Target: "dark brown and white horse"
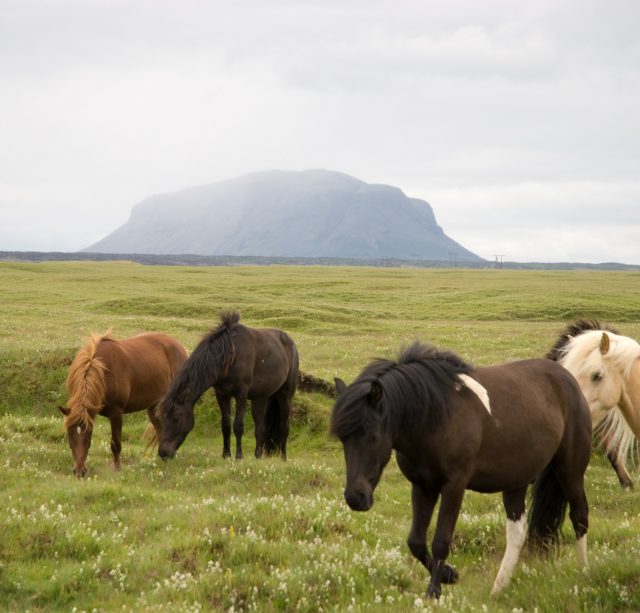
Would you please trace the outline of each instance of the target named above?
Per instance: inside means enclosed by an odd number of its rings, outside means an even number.
[[[578,544],[578,559],[583,566],[587,563],[586,535],[588,526],[588,507],[584,489],[584,475],[591,453],[591,421],[588,405],[575,379],[566,370],[550,360],[530,360],[474,369],[454,354],[417,343],[402,352],[397,361],[377,360],[369,364],[349,387],[336,379],[339,395],[331,415],[331,432],[342,441],[346,464],[345,500],[353,510],[366,511],[373,505],[373,493],[395,448],[398,465],[412,485],[413,520],[407,543],[412,553],[432,574],[426,595],[439,597],[442,583],[455,583],[459,574],[447,563],[453,532],[466,489],[487,493],[501,492],[507,517],[506,550],[492,590],[496,593],[508,584],[526,538],[525,494],[530,483],[535,482],[532,508],[529,518],[529,538],[534,544],[547,545],[557,540],[567,503]],[[438,497],[441,501],[430,556],[426,541],[426,534]]]

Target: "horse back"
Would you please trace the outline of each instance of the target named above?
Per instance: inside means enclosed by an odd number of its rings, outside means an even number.
[[[146,333],[118,341],[103,340],[98,347],[97,354],[107,366],[106,379],[106,405],[104,413],[108,412],[109,407],[117,407],[127,413],[141,410],[154,405],[163,395],[173,377],[187,357],[186,349],[175,339],[163,333]]]
[[[271,328],[254,328],[238,325],[235,330],[234,342],[235,357],[227,379],[233,381],[241,382],[249,388],[248,398],[264,398],[272,395],[284,387],[293,395],[297,381],[298,371],[298,356],[296,347],[292,339],[282,330]]]
[[[466,404],[466,410],[453,410],[451,426],[467,432],[468,439],[475,442],[475,454],[469,461],[471,466],[469,488],[481,491],[497,491],[523,486],[531,481],[544,469],[563,446],[577,445],[580,453],[589,452],[591,443],[591,421],[588,407],[576,381],[564,368],[549,360],[525,360],[475,370],[471,374],[488,392],[491,413],[484,411],[480,401],[469,389],[459,395],[458,403]],[[470,408],[473,418],[469,419]]]

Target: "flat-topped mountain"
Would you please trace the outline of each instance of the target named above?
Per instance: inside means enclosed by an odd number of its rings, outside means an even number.
[[[272,171],[253,173],[234,179],[150,197],[135,205],[127,223],[83,251],[100,253],[180,254],[285,257],[311,257],[429,259],[447,260],[454,251],[458,261],[478,261],[482,259],[448,237],[437,223],[431,206],[425,201],[408,197],[398,188],[385,185],[369,184],[344,174],[323,170],[309,170],[298,172]]]

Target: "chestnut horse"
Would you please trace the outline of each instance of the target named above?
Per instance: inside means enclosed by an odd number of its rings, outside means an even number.
[[[634,454],[640,434],[640,344],[628,337],[620,335],[614,329],[601,325],[598,321],[578,320],[567,327],[546,357],[557,361],[571,372],[577,380],[590,406],[595,440],[604,450],[617,475],[622,487],[634,487],[626,467],[626,459],[630,456],[634,459]]]
[[[459,574],[444,562],[449,554],[453,532],[466,489],[485,493],[502,492],[507,519],[505,554],[493,587],[494,593],[507,586],[528,532],[524,498],[529,484],[535,481],[532,508],[529,518],[529,539],[535,544],[546,546],[557,541],[567,505],[578,542],[578,561],[586,567],[586,535],[588,527],[588,507],[584,489],[584,475],[591,452],[591,422],[588,405],[575,379],[564,368],[549,360],[528,360],[475,369],[452,353],[417,343],[400,353],[398,361],[377,360],[368,365],[349,387],[336,379],[339,396],[331,414],[331,432],[342,440],[346,464],[345,502],[354,510],[367,511],[373,505],[373,492],[394,449],[400,469],[412,485],[413,522],[407,542],[412,553],[432,574],[426,595],[439,598],[442,583],[454,583]],[[431,556],[426,545],[426,533],[439,496],[441,499]]]
[[[184,348],[176,339],[165,334],[157,333],[147,333],[118,341],[109,333],[102,335],[94,333],[78,353],[73,361],[69,370],[66,384],[70,395],[67,407],[58,407],[63,414],[74,463],[74,473],[79,477],[83,477],[87,471],[85,463],[91,443],[94,420],[98,413],[111,421],[111,449],[116,470],[120,468],[121,437],[123,414],[147,409],[149,419],[158,433],[158,422],[155,417],[154,408],[166,390],[170,382],[188,356]]]
[[[222,314],[219,326],[204,336],[173,381],[165,396],[158,405],[157,416],[161,425],[158,454],[164,459],[173,457],[194,425],[194,405],[208,388],[213,388],[222,414],[223,457],[230,457],[231,413],[231,401],[235,398],[236,410],[233,426],[236,442],[236,459],[243,458],[242,441],[247,401],[251,399],[256,438],[255,457],[260,457],[265,450],[268,454],[279,450],[282,459],[286,459],[286,446],[289,429],[290,402],[298,382],[298,354],[294,341],[284,332],[277,329],[256,329],[239,324],[240,314],[234,310]]]

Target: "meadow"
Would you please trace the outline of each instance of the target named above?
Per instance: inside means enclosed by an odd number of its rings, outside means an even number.
[[[601,319],[636,339],[640,338],[640,274],[636,272],[385,269],[353,267],[156,267],[127,262],[0,263],[0,610],[21,611],[335,611],[640,611],[640,493],[622,490],[606,460],[595,450],[587,474],[587,494],[590,502],[589,571],[577,568],[573,533],[567,521],[559,549],[547,560],[525,552],[511,585],[495,599],[489,593],[505,546],[504,521],[500,495],[466,494],[449,561],[461,572],[459,584],[445,587],[438,605],[426,600],[427,573],[405,547],[411,518],[410,488],[392,459],[376,492],[374,507],[367,513],[353,513],[343,501],[344,466],[340,444],[326,434],[332,401],[318,394],[299,393],[295,395],[288,462],[276,458],[223,460],[219,413],[212,393],[206,393],[196,410],[196,426],[172,462],[161,462],[140,440],[147,423],[145,412],[125,417],[121,472],[112,471],[108,421],[98,419],[88,460],[89,478],[76,480],[58,406],[66,402],[65,377],[71,360],[89,332],[111,330],[119,338],[154,329],[177,337],[189,351],[216,322],[220,309],[238,308],[246,325],[284,328],[296,341],[304,371],[331,382],[336,375],[350,382],[372,356],[393,357],[401,346],[418,339],[454,350],[477,366],[544,355],[566,323],[581,317]],[[253,450],[251,415],[246,422],[245,451]]]

